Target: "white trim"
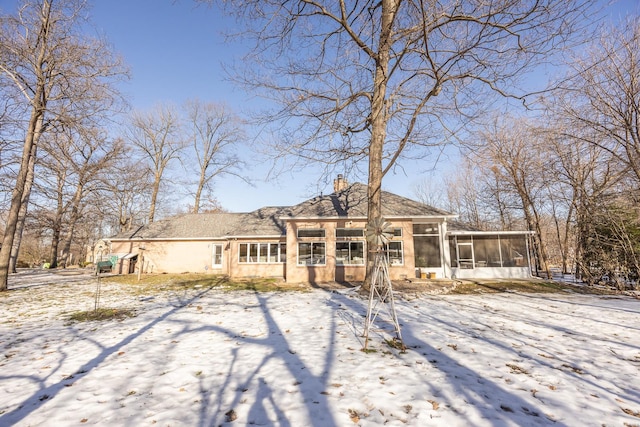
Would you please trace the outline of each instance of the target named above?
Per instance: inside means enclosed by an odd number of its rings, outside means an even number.
[[[533,231],[447,231],[446,234],[453,236],[471,236],[476,235],[480,236],[485,235],[532,235],[536,233]]]
[[[224,259],[225,245],[221,242],[219,243],[214,243],[211,245],[212,249],[212,258],[211,265],[212,269],[222,269],[224,264]],[[222,261],[218,264],[215,264],[214,262],[217,251],[216,252],[216,247],[220,246],[220,261]]]
[[[209,241],[207,242],[216,241],[221,241],[223,242],[228,241],[231,239],[279,239],[287,237],[284,233],[280,235],[248,235],[234,236],[212,237],[196,237],[174,238],[137,238],[133,239],[125,238],[114,238],[110,241],[124,242],[135,241],[139,242],[158,241]]]
[[[296,241],[296,267],[312,267],[316,266],[323,267],[327,265],[327,241],[321,240],[316,240],[314,241]],[[313,244],[320,244],[324,245],[324,262],[316,264],[306,264],[308,263],[300,264],[300,244],[311,244],[311,259],[314,259],[313,252]]]
[[[292,217],[284,216],[286,217],[278,217],[279,220],[290,221],[313,221],[336,220],[365,220],[369,219],[365,216],[314,216],[304,217],[300,216]],[[460,217],[454,213],[449,215],[424,215],[420,216],[402,215],[394,215],[388,216],[382,215],[383,219],[388,220],[404,220],[417,219],[421,220],[434,219],[439,219],[443,220]]]

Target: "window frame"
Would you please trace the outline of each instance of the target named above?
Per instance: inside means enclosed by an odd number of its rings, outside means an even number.
[[[365,266],[366,242],[363,240],[348,240],[346,241],[339,241],[335,242],[336,250],[336,266]],[[338,245],[347,245],[347,256],[345,260],[338,260]],[[360,262],[354,262],[354,257],[353,253],[358,252],[357,248],[355,249],[351,246],[361,245],[360,255],[361,254]]]
[[[297,258],[296,265],[300,267],[319,266],[326,266],[326,241],[301,241],[297,243]],[[301,245],[309,245],[310,250],[308,260],[311,262],[307,262],[305,257],[305,262],[301,262],[300,253]],[[314,253],[314,247],[319,247],[323,246],[322,255],[316,257]],[[322,260],[322,262],[313,262],[313,261],[317,259]]]
[[[392,240],[385,244],[384,249],[387,259],[388,265],[392,267],[395,266],[404,266],[404,246],[403,241],[400,240],[396,241]],[[399,251],[400,258],[400,263],[393,263],[391,259],[397,259],[397,257],[392,258],[390,255],[390,244],[398,245],[400,246]]]
[[[296,235],[298,239],[305,238],[322,239],[326,238],[326,229],[322,228],[298,228],[296,231]],[[313,232],[317,232],[316,236],[315,234],[314,236]],[[301,235],[301,231],[303,234],[307,234],[305,235]]]
[[[214,268],[219,269],[223,267],[224,259],[224,245],[221,243],[213,243],[212,246],[212,259],[211,264],[212,268]],[[219,257],[220,262],[216,264],[216,258]]]
[[[282,264],[286,262],[286,242],[272,242],[242,242],[238,244],[238,264]],[[272,261],[273,255],[271,251],[274,245],[277,245],[277,252],[275,261]],[[245,248],[244,252],[246,260],[243,260],[243,248]],[[266,247],[266,254],[262,253]],[[251,255],[255,252],[255,256]],[[251,259],[255,257],[255,261]]]
[[[363,239],[365,235],[365,228],[345,228],[341,227],[335,229],[335,238],[343,240],[348,239]],[[339,235],[344,232],[346,234]],[[357,232],[356,234],[352,232]],[[351,232],[353,233],[347,233]]]
[[[417,222],[412,224],[412,230],[414,250],[414,260],[416,268],[442,268],[443,260],[443,247],[441,235],[441,223],[431,221],[433,222]],[[433,255],[436,255],[435,250],[437,250],[437,263],[435,262],[436,257],[430,258],[424,258],[419,257],[423,247],[428,249],[433,247],[434,251]],[[429,229],[421,233],[419,229],[420,227],[424,228],[429,227]],[[424,263],[418,261],[423,258],[425,265],[421,265]],[[418,243],[426,246],[420,247],[419,248]],[[429,263],[433,261],[433,265]]]

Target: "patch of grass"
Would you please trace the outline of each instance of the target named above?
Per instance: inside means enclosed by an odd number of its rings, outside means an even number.
[[[234,280],[227,277],[207,274],[185,273],[181,274],[144,274],[139,282],[136,274],[126,275],[116,275],[103,278],[104,282],[118,283],[126,286],[128,290],[137,295],[147,295],[162,291],[178,291],[190,289],[205,289],[218,288],[231,291],[248,290],[259,292],[288,291],[299,291],[308,289],[297,284],[288,284],[278,279],[272,278],[258,278]]]
[[[567,291],[584,294],[603,294],[610,293],[602,289],[585,286],[577,286],[566,283],[538,279],[526,280],[527,279],[478,280],[467,279],[462,281],[449,293],[456,294],[468,294],[489,293],[512,292],[535,293],[563,293]]]
[[[69,316],[69,320],[73,322],[81,322],[96,321],[111,320],[115,319],[120,320],[130,317],[134,317],[135,313],[133,310],[112,308],[100,308],[96,310],[74,312]]]
[[[404,352],[406,351],[406,347],[403,342],[399,339],[395,338],[391,339],[385,339],[385,343],[390,347],[402,351],[400,352]]]

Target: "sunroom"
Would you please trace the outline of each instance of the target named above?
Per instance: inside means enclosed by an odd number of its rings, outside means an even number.
[[[531,277],[530,262],[530,240],[532,233],[520,231],[489,232],[469,231],[448,231],[450,263],[450,277],[454,279],[493,278],[526,278]]]

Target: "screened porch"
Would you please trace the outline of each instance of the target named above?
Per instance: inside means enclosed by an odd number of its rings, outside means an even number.
[[[448,232],[451,277],[460,279],[469,278],[525,278],[531,276],[530,267],[529,244],[530,232],[469,232]]]

